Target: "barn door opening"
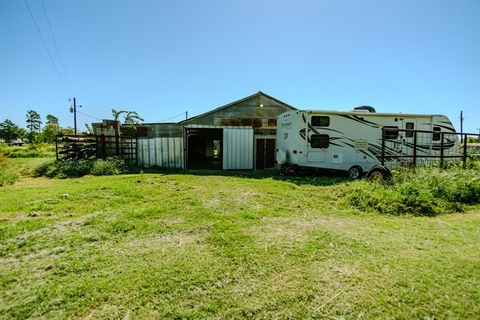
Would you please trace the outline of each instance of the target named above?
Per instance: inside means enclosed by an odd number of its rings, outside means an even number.
[[[217,170],[222,169],[223,141],[223,136],[222,129],[206,129],[188,128],[188,169],[198,169]]]
[[[273,168],[275,163],[275,139],[256,139],[256,169],[261,170],[269,168]]]

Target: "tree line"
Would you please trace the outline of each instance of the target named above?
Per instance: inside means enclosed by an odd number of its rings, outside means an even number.
[[[74,134],[74,129],[70,127],[61,127],[59,124],[59,120],[55,115],[48,114],[45,119],[45,124],[42,128],[43,121],[39,113],[33,109],[26,112],[26,129],[19,126],[12,121],[7,119],[0,124],[0,141],[2,140],[7,143],[20,139],[25,140],[31,143],[42,142],[49,143],[53,143],[57,135],[65,135]],[[114,120],[121,122],[119,117],[123,116],[123,125],[133,128],[144,121],[135,111],[119,110],[111,109]],[[87,124],[85,124],[85,129],[81,134],[93,133],[91,127]]]
[[[7,143],[12,142],[18,139],[25,140],[31,143],[42,142],[49,143],[53,143],[57,134],[73,134],[74,130],[70,127],[60,127],[58,118],[54,115],[48,114],[45,119],[45,124],[42,128],[43,121],[39,113],[33,109],[26,112],[26,129],[19,126],[9,119],[7,119],[0,123],[0,139]],[[89,131],[89,127],[87,127],[87,131]]]

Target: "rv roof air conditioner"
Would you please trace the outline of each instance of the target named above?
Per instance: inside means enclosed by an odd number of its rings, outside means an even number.
[[[375,107],[374,109],[372,106],[358,106],[360,107],[355,107],[353,111],[356,112],[365,112],[376,113]]]

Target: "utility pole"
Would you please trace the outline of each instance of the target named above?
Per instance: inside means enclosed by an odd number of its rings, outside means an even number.
[[[70,112],[74,114],[74,134],[77,135],[77,110],[76,99],[77,98],[73,97],[73,106],[70,107]],[[82,107],[81,105],[77,107]],[[68,100],[71,101],[71,99]]]
[[[185,118],[187,121],[188,117],[188,111],[186,111],[185,114]]]
[[[74,134],[77,135],[77,127],[76,110],[76,99],[74,96],[73,101],[73,105],[74,121]]]

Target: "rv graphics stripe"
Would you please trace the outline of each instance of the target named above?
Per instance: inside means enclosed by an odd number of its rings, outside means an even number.
[[[366,120],[360,117],[355,115],[356,116],[344,115],[339,115],[350,120],[352,120],[363,124],[369,126],[375,125],[379,125],[379,124]]]
[[[437,126],[445,129],[452,132],[455,132],[455,129],[454,128],[442,125],[435,125],[433,126]]]
[[[452,123],[447,123],[451,125],[449,126],[447,126],[441,125],[437,123],[432,123],[434,124],[428,123],[424,123],[426,122],[420,124],[425,125],[432,125],[434,127],[440,127],[452,132],[455,132],[456,131],[451,124]],[[437,133],[436,131],[435,133]],[[439,131],[438,133],[440,133]]]

